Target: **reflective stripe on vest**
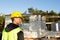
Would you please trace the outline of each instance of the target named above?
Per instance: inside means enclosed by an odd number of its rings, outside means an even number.
[[[23,30],[19,28],[17,28],[9,32],[6,32],[5,29],[3,30],[2,35],[2,40],[17,40],[17,33]]]

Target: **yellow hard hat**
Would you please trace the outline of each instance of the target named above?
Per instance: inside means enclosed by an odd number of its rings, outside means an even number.
[[[17,11],[16,11],[12,12],[12,13],[10,17],[13,18],[18,17],[23,18],[21,13]]]

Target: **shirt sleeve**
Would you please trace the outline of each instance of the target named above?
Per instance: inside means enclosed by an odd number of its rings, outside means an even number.
[[[24,34],[21,30],[17,35],[18,35],[18,40],[24,40]]]

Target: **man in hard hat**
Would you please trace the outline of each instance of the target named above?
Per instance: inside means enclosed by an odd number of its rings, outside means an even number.
[[[2,33],[2,40],[24,40],[23,32],[21,28],[19,26],[20,23],[21,25],[23,18],[20,12],[14,11],[16,12],[12,12],[11,17],[12,23],[8,24],[6,28],[5,27]]]

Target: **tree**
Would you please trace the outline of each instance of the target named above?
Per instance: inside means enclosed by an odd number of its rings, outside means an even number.
[[[60,12],[58,14],[60,17]]]
[[[57,15],[56,12],[55,13],[52,9],[49,13],[49,15],[54,16],[52,15]]]
[[[33,13],[35,12],[33,8],[28,8],[28,12],[31,14],[35,14]]]

